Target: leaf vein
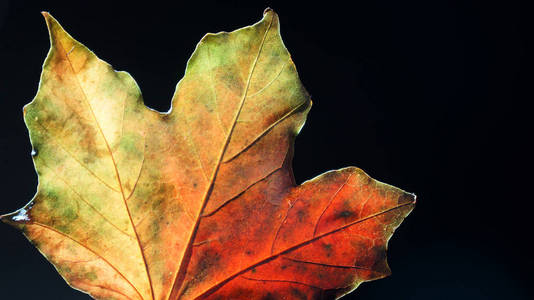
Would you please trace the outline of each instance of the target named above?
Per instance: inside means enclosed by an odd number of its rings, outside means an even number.
[[[278,167],[263,177],[259,179],[252,183],[248,186],[242,191],[236,195],[225,201],[220,205],[212,211],[206,214],[201,215],[200,217],[208,217],[213,215],[225,206],[234,200],[238,199],[238,198],[244,194],[253,187],[260,182],[266,179],[273,174],[280,170],[283,167]]]
[[[260,94],[276,81],[279,77],[289,62],[289,60],[287,60],[284,64],[280,69],[280,70],[277,74],[272,80],[259,90],[251,95],[247,96],[247,98],[251,98],[256,96]]]
[[[358,266],[338,265],[324,263],[308,261],[291,258],[284,256],[280,256],[284,259],[299,263],[302,263],[316,265],[320,266],[336,268],[351,269],[357,269],[373,271],[370,268]]]
[[[296,106],[290,110],[280,118],[274,122],[265,129],[258,135],[248,144],[231,157],[223,161],[223,163],[228,163],[235,159],[255,144],[264,136],[281,122],[290,117],[306,104],[308,104],[310,100],[306,100]]]
[[[321,290],[323,290],[323,288],[313,285],[304,283],[297,281],[286,280],[266,279],[258,279],[252,278],[242,275],[241,278],[252,281],[269,282],[286,283],[303,285],[308,287],[315,288]]]

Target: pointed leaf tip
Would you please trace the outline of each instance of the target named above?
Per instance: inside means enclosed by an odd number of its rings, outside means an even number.
[[[53,17],[51,16],[49,12],[45,11],[41,11],[42,16],[44,17],[45,21],[47,24],[48,27],[49,25],[49,23],[52,18],[53,20]]]
[[[0,215],[0,221],[1,221],[6,224],[10,225],[17,228],[20,228],[20,226],[25,224],[30,221],[28,214],[26,209],[22,208],[22,209],[15,211],[15,212],[3,215]]]
[[[417,202],[417,198],[416,194],[407,192],[406,198],[406,202],[410,203],[411,205],[415,206],[416,202]]]
[[[50,39],[52,45],[54,45],[54,41],[58,39],[61,40],[74,40],[63,28],[61,24],[48,12],[44,11],[41,12],[45,20],[49,35]]]
[[[41,13],[45,20],[47,28],[49,32],[50,36],[52,36],[52,23],[55,21],[56,24],[58,22],[47,12],[46,11],[42,11]]]

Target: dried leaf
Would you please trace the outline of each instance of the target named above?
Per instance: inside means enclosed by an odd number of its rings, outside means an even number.
[[[387,242],[395,229],[414,206],[416,196],[372,179],[361,170],[353,167],[328,172],[297,187],[292,172],[293,141],[303,125],[312,102],[300,81],[293,62],[280,37],[278,16],[267,8],[262,21],[230,33],[207,34],[198,44],[176,89],[170,113],[160,113],[145,107],[137,84],[127,72],[118,72],[73,38],[47,13],[43,13],[50,31],[51,48],[44,64],[39,89],[35,99],[24,108],[24,116],[30,135],[39,183],[37,194],[28,205],[14,213],[2,216],[2,220],[15,226],[42,252],[71,286],[99,299],[197,299],[242,298],[304,299],[340,296],[354,289],[362,282],[387,276],[390,272],[386,260]]]

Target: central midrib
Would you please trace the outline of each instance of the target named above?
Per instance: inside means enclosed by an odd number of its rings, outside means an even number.
[[[190,253],[194,239],[195,239],[202,213],[213,190],[213,186],[223,158],[228,146],[229,142],[243,106],[248,92],[252,76],[264,45],[265,40],[273,21],[274,17],[272,14],[270,22],[265,32],[249,74],[245,88],[237,111],[232,121],[232,125],[228,133],[223,147],[218,158],[216,168],[211,177],[206,192],[202,198],[202,203],[197,215],[195,224],[188,239],[187,245],[185,249],[184,254],[174,278],[173,283],[168,295],[167,300],[174,299],[178,299],[181,295],[183,291],[185,279],[185,274],[190,261]]]

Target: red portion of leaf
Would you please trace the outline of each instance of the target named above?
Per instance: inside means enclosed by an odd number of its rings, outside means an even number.
[[[203,218],[197,237],[188,276],[189,285],[185,287],[183,293],[195,297],[229,295],[236,292],[222,287],[237,279],[240,284],[232,283],[235,289],[265,289],[270,286],[269,292],[276,294],[282,285],[286,290],[295,285],[312,289],[313,293],[331,290],[350,290],[362,282],[387,276],[390,272],[386,262],[387,243],[394,230],[413,208],[415,197],[396,188],[373,180],[358,168],[350,168],[328,172],[295,188],[290,188],[291,174],[287,165],[253,187],[224,207],[217,214]],[[273,204],[266,195],[266,189],[286,196]],[[286,185],[287,189],[275,190]]]

